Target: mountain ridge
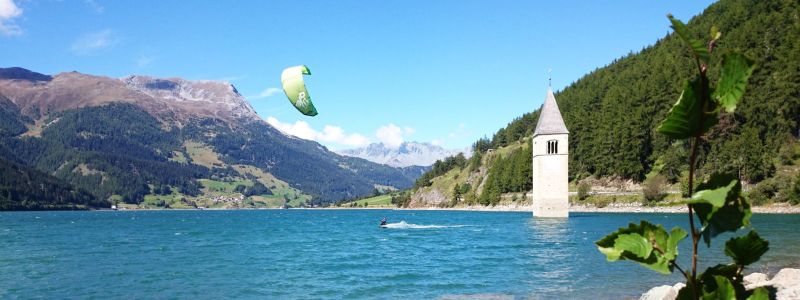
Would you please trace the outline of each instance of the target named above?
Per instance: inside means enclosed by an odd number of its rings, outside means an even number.
[[[178,78],[159,78],[138,75],[116,78],[69,72],[49,76],[20,68],[0,68],[0,143],[9,159],[57,177],[79,188],[85,189],[103,201],[120,201],[136,205],[186,205],[209,199],[230,199],[238,207],[245,205],[274,205],[287,202],[316,205],[367,195],[377,187],[408,188],[424,170],[420,168],[395,168],[333,153],[318,143],[286,135],[261,119],[233,85],[217,81],[191,81]],[[249,196],[237,198],[246,192]]]
[[[362,158],[370,161],[395,167],[424,166],[430,166],[438,160],[461,153],[469,154],[469,149],[446,149],[440,146],[428,143],[414,142],[407,141],[395,148],[389,147],[382,143],[373,143],[364,147],[351,149],[339,150],[334,152],[348,156]]]
[[[114,78],[81,73],[73,71],[59,73],[55,75],[46,75],[18,67],[0,68],[0,91],[17,105],[25,115],[35,119],[45,115],[65,110],[120,102],[133,103],[143,108],[151,114],[159,118],[180,123],[184,119],[209,117],[221,119],[231,123],[236,123],[238,119],[261,120],[252,107],[231,83],[221,81],[199,80],[186,80],[179,78],[158,78],[141,75],[132,75],[121,78]]]

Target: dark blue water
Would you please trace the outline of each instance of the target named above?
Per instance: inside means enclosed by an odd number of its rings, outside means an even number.
[[[466,295],[474,295],[538,299],[559,296],[573,298],[620,298],[636,296],[652,286],[677,282],[681,277],[660,275],[629,262],[607,263],[592,242],[633,220],[646,219],[668,226],[685,225],[687,217],[683,214],[572,214],[568,221],[533,219],[530,213],[362,210],[272,210],[262,211],[14,212],[0,213],[0,298],[104,298],[146,299],[159,298],[201,299],[222,298],[314,299],[334,298],[429,299]],[[772,250],[752,269],[756,271],[797,265],[800,260],[800,215],[755,215],[752,221],[761,235],[770,240]],[[711,249],[701,246],[701,267],[721,261],[721,249],[725,239],[718,239]],[[407,224],[382,229],[375,225],[383,215],[395,223],[404,220]],[[689,242],[685,239],[682,253],[685,267]],[[707,260],[709,255],[716,256],[717,260]]]

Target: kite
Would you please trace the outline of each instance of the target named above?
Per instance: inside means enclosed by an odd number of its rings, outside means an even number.
[[[284,92],[291,103],[303,114],[309,116],[313,116],[317,115],[317,111],[312,102],[309,94],[307,90],[303,79],[303,75],[311,75],[310,70],[304,65],[297,66],[286,68],[281,75],[281,81]]]

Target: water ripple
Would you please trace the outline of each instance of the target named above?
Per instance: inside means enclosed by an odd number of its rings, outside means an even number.
[[[285,211],[190,211],[44,212],[0,213],[0,298],[61,298],[65,295],[77,298],[191,298],[346,299],[376,298],[395,299],[526,299],[573,298],[622,298],[634,296],[648,287],[678,281],[676,276],[657,276],[633,264],[608,264],[592,242],[633,220],[648,218],[670,227],[683,224],[685,217],[677,215],[578,214],[568,220],[533,219],[529,213],[444,212],[440,211],[356,211],[289,210]],[[800,216],[755,215],[752,222],[770,242],[771,250],[754,269],[771,269],[800,261],[800,236],[793,226],[800,223]],[[394,228],[378,228],[377,223],[384,216],[389,217]],[[718,244],[708,254],[720,256]]]

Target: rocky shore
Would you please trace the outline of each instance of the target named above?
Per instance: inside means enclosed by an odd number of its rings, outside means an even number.
[[[570,204],[570,212],[623,213],[684,213],[688,211],[686,205],[670,206],[646,206],[641,203],[631,202],[626,203],[611,203],[603,207],[597,207],[593,205]],[[532,205],[507,204],[494,206],[460,206],[448,208],[434,207],[423,207],[401,208],[399,209],[420,210],[451,210],[474,211],[532,211]],[[800,214],[800,206],[793,206],[786,204],[774,204],[770,205],[753,207],[752,212],[757,213],[788,214]],[[385,207],[389,209],[394,207]]]
[[[763,273],[754,273],[747,275],[743,279],[746,290],[752,290],[759,287],[766,286],[773,286],[776,290],[776,295],[778,300],[800,299],[800,269],[786,268],[781,270],[770,279],[769,276]],[[679,283],[673,286],[665,285],[652,288],[647,292],[641,295],[640,300],[672,300],[676,299],[679,290],[686,285],[683,283]]]
[[[670,206],[646,206],[640,203],[613,203],[601,208],[589,205],[570,205],[570,212],[608,212],[631,213],[683,213],[687,212],[687,207],[684,205]],[[752,207],[752,211],[756,213],[793,214],[800,214],[800,206],[792,206],[784,203],[782,204],[776,204]]]

